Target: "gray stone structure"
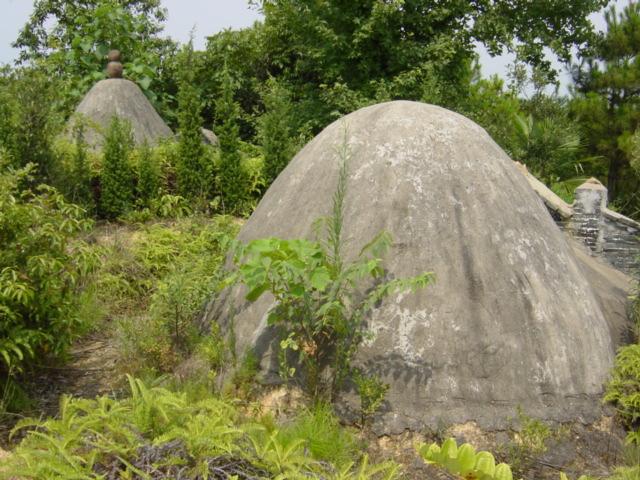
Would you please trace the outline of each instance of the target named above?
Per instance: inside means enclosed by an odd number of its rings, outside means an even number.
[[[105,135],[113,118],[116,117],[130,124],[135,144],[139,146],[146,142],[152,145],[163,139],[173,138],[174,134],[158,113],[137,84],[124,78],[121,52],[117,50],[110,50],[107,56],[108,63],[106,69],[107,79],[97,82],[89,91],[78,106],[69,123],[70,127],[76,121],[86,122],[86,126],[84,139],[89,147],[93,149],[102,149]],[[68,128],[68,136],[73,128]]]
[[[364,108],[331,125],[302,149],[273,183],[238,236],[241,242],[272,236],[284,238],[314,238],[314,220],[329,213],[340,164],[335,151],[346,139],[351,152],[343,231],[345,260],[355,258],[362,247],[383,229],[391,233],[394,243],[385,261],[388,277],[406,277],[430,270],[436,273],[437,283],[421,291],[388,299],[371,312],[369,327],[374,336],[357,351],[356,363],[390,384],[386,406],[374,425],[378,432],[394,433],[474,420],[486,428],[505,428],[518,406],[533,417],[561,421],[592,421],[602,414],[601,396],[626,319],[607,316],[606,305],[626,303],[626,276],[615,287],[610,281],[610,268],[587,256],[581,260],[517,167],[483,129],[465,117],[435,106],[400,100]],[[265,378],[276,376],[278,335],[267,323],[267,314],[275,300],[265,294],[255,303],[246,302],[242,286],[234,286],[208,304],[203,323],[217,321],[225,332],[234,331],[236,352],[240,359],[250,348],[259,357]],[[358,398],[351,390],[340,401],[346,412],[358,408]]]
[[[607,208],[607,188],[595,178],[591,178],[575,190],[574,203],[570,206],[529,173],[523,165],[518,164],[532,187],[542,199],[554,219],[563,231],[589,248],[592,254],[605,260],[612,266],[621,271],[632,275],[640,269],[640,223]]]
[[[145,141],[152,145],[164,138],[173,138],[173,133],[156,111],[139,87],[132,81],[122,78],[109,78],[100,81],[93,86],[76,109],[75,114],[89,122],[85,134],[85,139],[90,148],[101,148],[104,140],[104,136],[114,116],[129,122],[131,126],[135,143],[140,146]]]

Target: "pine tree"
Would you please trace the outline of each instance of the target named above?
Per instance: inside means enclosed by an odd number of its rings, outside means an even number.
[[[193,66],[194,68],[192,40],[184,50],[183,55],[181,78],[179,85],[178,102],[179,142],[179,157],[177,167],[177,181],[179,193],[186,198],[191,199],[202,198],[206,192],[208,177],[205,150],[202,140],[201,128],[202,122],[201,112],[202,108],[198,92],[194,85]]]
[[[574,78],[578,94],[572,105],[573,111],[580,123],[592,154],[601,156],[605,161],[600,172],[588,172],[606,175],[610,201],[615,202],[626,214],[640,216],[640,176],[634,172],[631,164],[634,148],[634,134],[640,126],[640,55],[640,4],[632,2],[619,15],[614,7],[610,8],[605,15],[607,30],[592,47],[593,55],[582,60],[582,64],[574,69]]]
[[[263,97],[265,112],[260,118],[258,124],[258,135],[264,158],[264,171],[268,185],[271,184],[288,163],[293,155],[295,147],[293,142],[291,125],[292,107],[289,91],[273,78],[269,78]]]
[[[133,176],[129,164],[129,156],[133,143],[133,138],[130,125],[114,116],[104,140],[103,163],[101,178],[100,213],[104,218],[114,219],[128,211],[131,207],[133,196]]]
[[[56,96],[55,83],[38,69],[24,69],[16,72],[13,77],[9,89],[10,100],[13,112],[10,118],[3,120],[8,123],[11,130],[8,140],[8,149],[15,166],[22,167],[32,162],[36,167],[36,181],[46,183],[51,182],[53,175],[55,158],[52,146],[59,119],[54,107]]]
[[[159,182],[159,173],[157,165],[154,160],[152,150],[146,142],[139,149],[138,179],[137,184],[137,194],[139,204],[143,207],[149,207],[151,202],[158,194]]]
[[[88,160],[87,146],[84,135],[85,129],[85,124],[81,121],[77,121],[74,125],[73,129],[74,137],[74,147],[72,174],[71,183],[71,198],[73,202],[81,205],[92,211],[94,207],[90,181],[91,181]]]
[[[246,180],[241,164],[240,141],[238,120],[240,107],[234,100],[234,89],[233,82],[226,64],[223,73],[223,78],[221,94],[216,103],[216,117],[218,122],[216,129],[219,141],[220,153],[219,176],[219,187],[225,212],[230,213],[239,213],[246,198]]]

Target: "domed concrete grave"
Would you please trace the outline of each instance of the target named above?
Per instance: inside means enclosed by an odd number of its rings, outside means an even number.
[[[110,51],[108,57],[109,63],[106,70],[109,78],[96,83],[86,95],[76,109],[75,113],[88,121],[88,127],[85,133],[85,141],[93,148],[100,148],[113,117],[116,116],[130,123],[136,145],[140,145],[146,141],[151,144],[157,143],[160,139],[172,137],[173,133],[162,119],[139,87],[132,81],[122,78],[123,71],[119,51]]]
[[[386,405],[376,421],[376,431],[392,433],[476,420],[484,428],[504,428],[518,406],[533,417],[561,421],[591,421],[600,415],[600,396],[615,354],[604,315],[565,238],[516,166],[482,128],[461,115],[427,104],[399,101],[364,108],[329,126],[300,152],[274,182],[238,236],[242,242],[265,237],[314,238],[313,220],[329,214],[341,164],[336,150],[346,138],[351,153],[343,229],[345,258],[353,259],[365,244],[383,229],[391,233],[394,242],[383,263],[393,277],[408,277],[432,270],[437,283],[421,290],[387,299],[371,313],[369,325],[374,337],[359,348],[355,362],[390,384]],[[251,348],[256,352],[267,375],[278,370],[275,334],[265,323],[274,298],[264,295],[253,304],[245,300],[243,286],[234,286],[207,307],[204,320],[219,322],[224,329],[234,328],[238,357]],[[348,392],[340,402],[357,410],[356,395]]]

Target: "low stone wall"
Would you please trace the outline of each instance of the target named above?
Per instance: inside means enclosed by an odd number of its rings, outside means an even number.
[[[524,166],[520,165],[531,186],[541,198],[552,216],[561,229],[588,247],[594,255],[603,258],[615,268],[627,274],[634,275],[640,270],[640,223],[607,208],[607,189],[596,179],[592,178],[576,189],[574,203],[569,205],[528,172]]]
[[[568,224],[569,231],[573,236],[589,246],[592,251],[605,259],[616,268],[627,273],[632,273],[640,267],[640,224],[622,215],[607,208],[607,189],[597,180],[592,179],[576,189],[573,207],[574,214]]]

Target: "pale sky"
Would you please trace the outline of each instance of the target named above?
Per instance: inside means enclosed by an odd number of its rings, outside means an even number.
[[[195,35],[194,42],[196,49],[204,47],[206,42],[205,37],[227,28],[240,28],[252,25],[254,21],[260,19],[260,14],[254,9],[250,9],[246,0],[162,0],[162,4],[168,11],[168,20],[165,24],[165,35],[169,36],[178,41],[184,42],[188,40],[190,31],[195,27]],[[16,58],[17,52],[9,46],[15,39],[31,13],[33,5],[33,0],[0,0],[2,8],[2,17],[0,21],[0,63],[10,63]]]
[[[205,37],[227,28],[240,28],[249,26],[255,21],[260,19],[260,14],[254,9],[250,9],[247,0],[163,0],[163,4],[168,10],[169,17],[165,27],[165,34],[181,42],[188,40],[190,31],[195,27],[194,43],[196,48],[203,48],[205,44]],[[2,18],[0,22],[0,64],[12,62],[18,53],[9,45],[17,36],[19,29],[23,26],[32,10],[33,0],[0,0],[2,8]],[[483,75],[497,74],[504,77],[506,73],[508,64],[514,59],[510,56],[506,55],[492,59],[486,52],[480,51]],[[598,29],[602,30],[605,24],[602,14],[592,15],[592,20]],[[630,0],[614,0],[620,10]],[[563,83],[567,83],[567,77],[565,73]]]

